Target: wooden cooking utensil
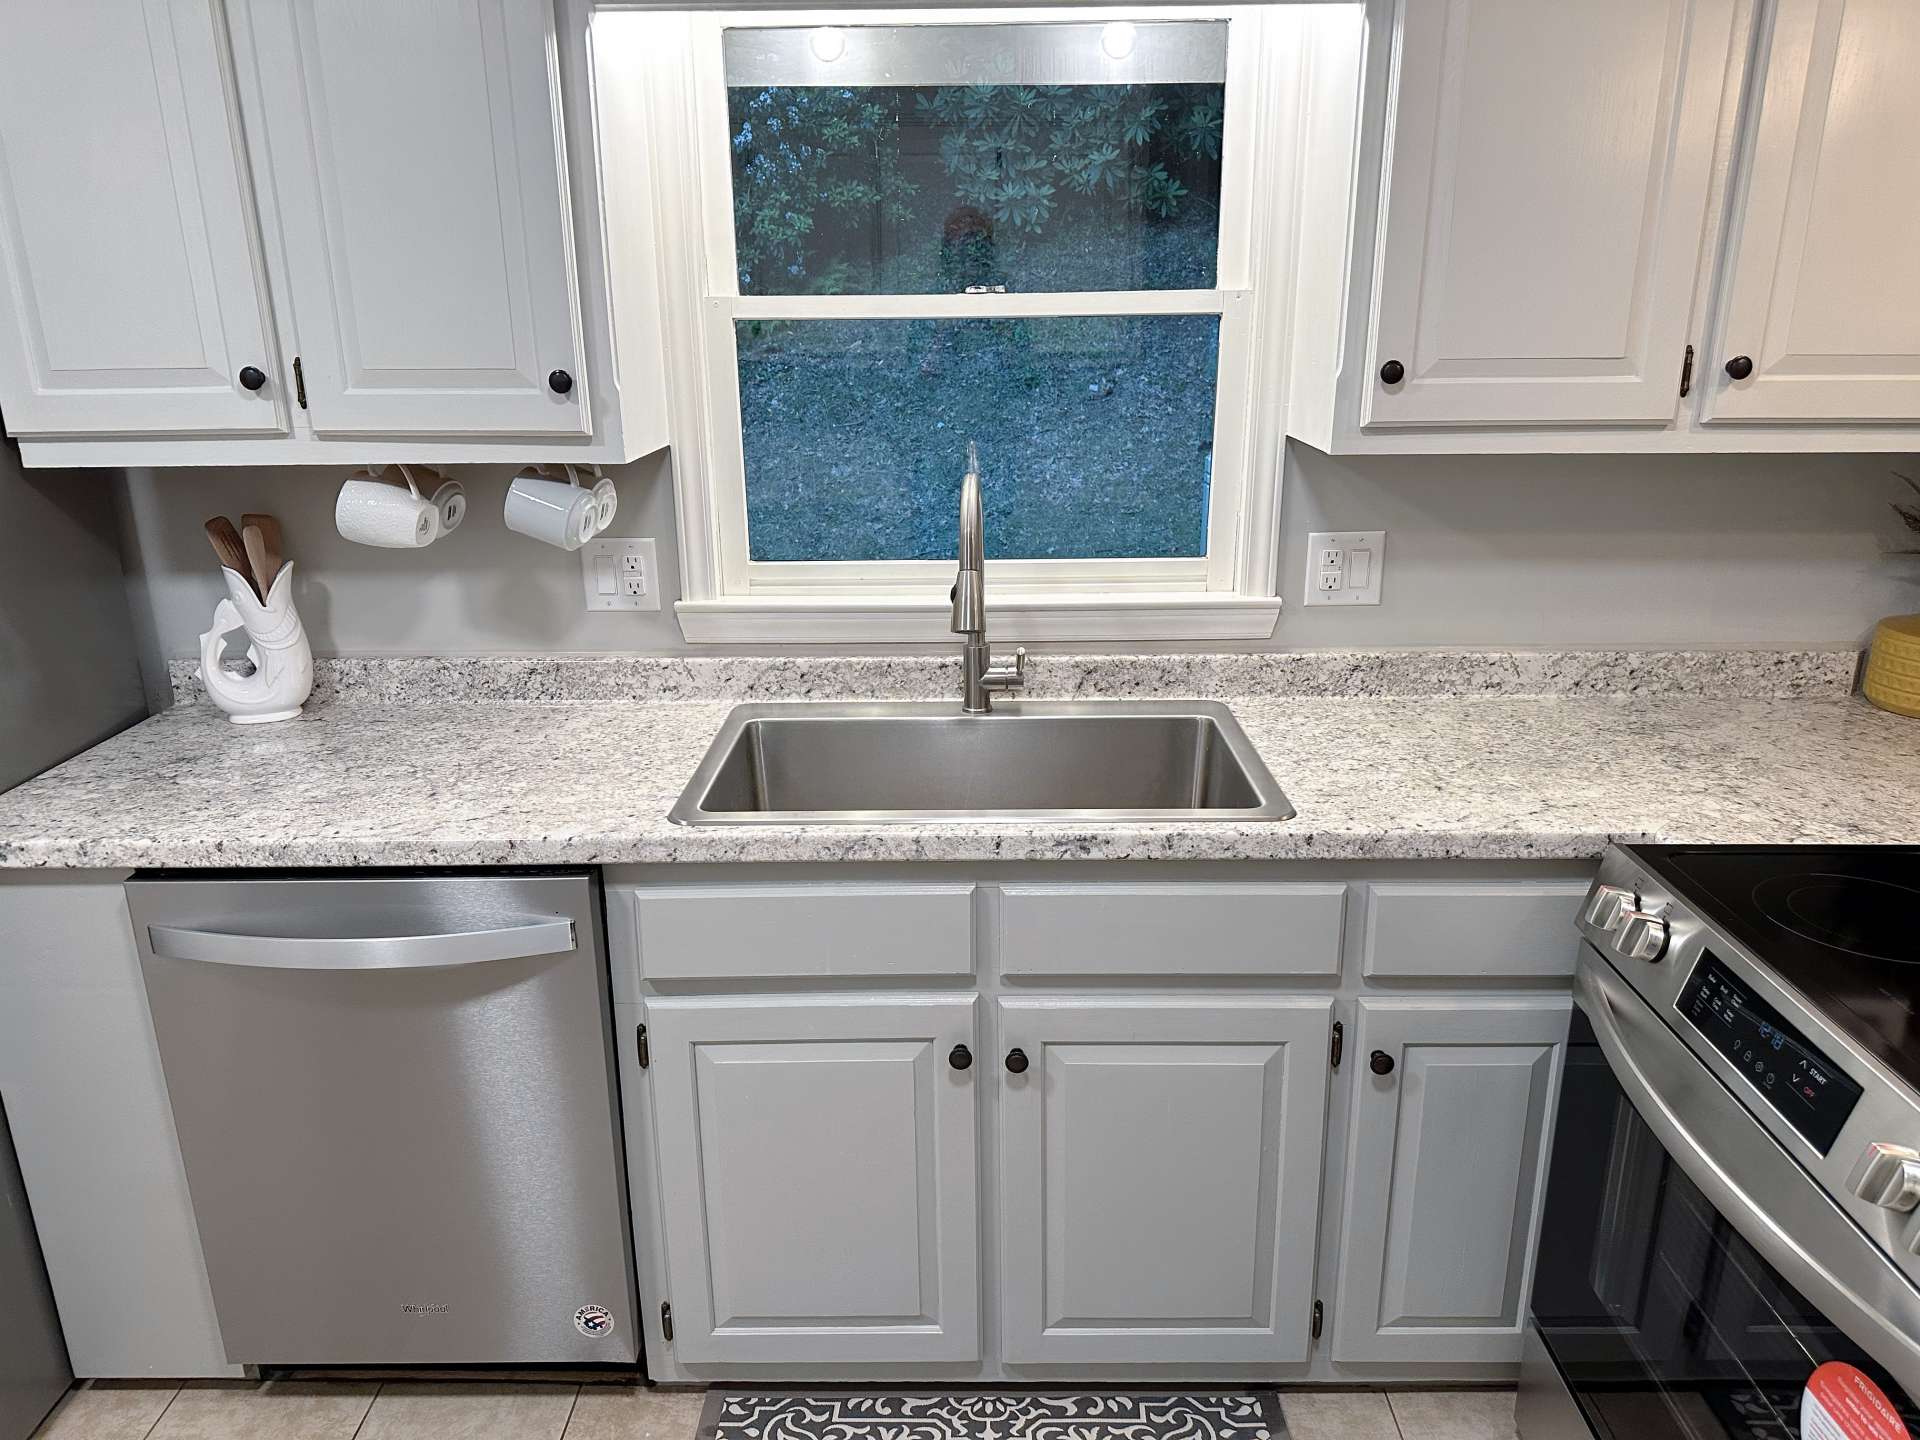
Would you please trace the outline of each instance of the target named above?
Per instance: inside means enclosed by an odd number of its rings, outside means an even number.
[[[261,531],[256,525],[245,525],[241,532],[244,546],[252,573],[254,588],[264,602],[271,585],[265,542]]]
[[[253,575],[242,538],[228,518],[224,516],[215,516],[205,522],[204,529],[221,564],[246,578],[258,595],[259,586]]]
[[[270,593],[278,572],[284,562],[284,549],[281,530],[277,519],[270,514],[248,513],[241,517],[243,540],[247,545],[247,553],[254,570],[255,581],[264,601],[266,594]],[[256,556],[249,532],[258,531],[261,553]]]

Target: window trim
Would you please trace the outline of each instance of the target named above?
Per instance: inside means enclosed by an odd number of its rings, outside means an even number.
[[[739,296],[733,259],[731,175],[724,87],[717,84],[721,29],[742,25],[1008,23],[1009,10],[848,10],[602,15],[639,24],[595,40],[604,62],[646,67],[648,145],[656,164],[664,330],[674,365],[668,385],[683,594],[675,609],[687,640],[698,643],[927,642],[947,640],[949,562],[788,563],[749,561],[733,319],[747,317],[1218,313],[1222,322],[1207,556],[1174,560],[1029,560],[988,562],[990,612],[995,637],[1014,641],[1266,639],[1276,624],[1279,473],[1284,442],[1285,346],[1290,309],[1297,165],[1290,141],[1297,132],[1310,30],[1285,8],[1183,6],[1176,8],[1027,8],[1014,12],[1022,22],[1226,18],[1236,25],[1228,56],[1228,122],[1217,290],[941,296]]]

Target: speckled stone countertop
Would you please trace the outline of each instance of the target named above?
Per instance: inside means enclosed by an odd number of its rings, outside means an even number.
[[[666,862],[1141,859],[1586,859],[1615,839],[1710,843],[1920,842],[1920,723],[1883,713],[1848,695],[1854,657],[1834,652],[1709,652],[1688,656],[1453,656],[1407,651],[1413,657],[1155,657],[1121,661],[1035,657],[1038,694],[1183,695],[1226,700],[1300,813],[1293,822],[1090,825],[1009,824],[685,828],[668,823],[667,811],[736,699],[944,696],[951,668],[941,661],[514,661],[327,662],[315,704],[296,722],[237,727],[204,703],[182,704],[0,797],[0,865],[15,867],[459,865]]]

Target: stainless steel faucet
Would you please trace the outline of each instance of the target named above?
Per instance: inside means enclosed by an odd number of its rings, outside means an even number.
[[[1025,649],[1017,647],[1013,665],[995,664],[986,634],[983,513],[977,447],[969,441],[967,470],[961,486],[957,579],[951,594],[952,606],[951,631],[963,636],[962,709],[967,714],[989,714],[993,691],[1017,691],[1025,686]]]

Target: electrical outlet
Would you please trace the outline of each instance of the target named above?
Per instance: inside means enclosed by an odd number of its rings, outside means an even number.
[[[1308,576],[1305,589],[1305,604],[1312,606],[1343,605],[1376,605],[1380,604],[1385,531],[1363,532],[1313,532],[1308,537]]]
[[[661,607],[657,583],[656,548],[654,539],[601,539],[588,540],[579,550],[585,594],[585,606],[588,611],[658,611]]]

